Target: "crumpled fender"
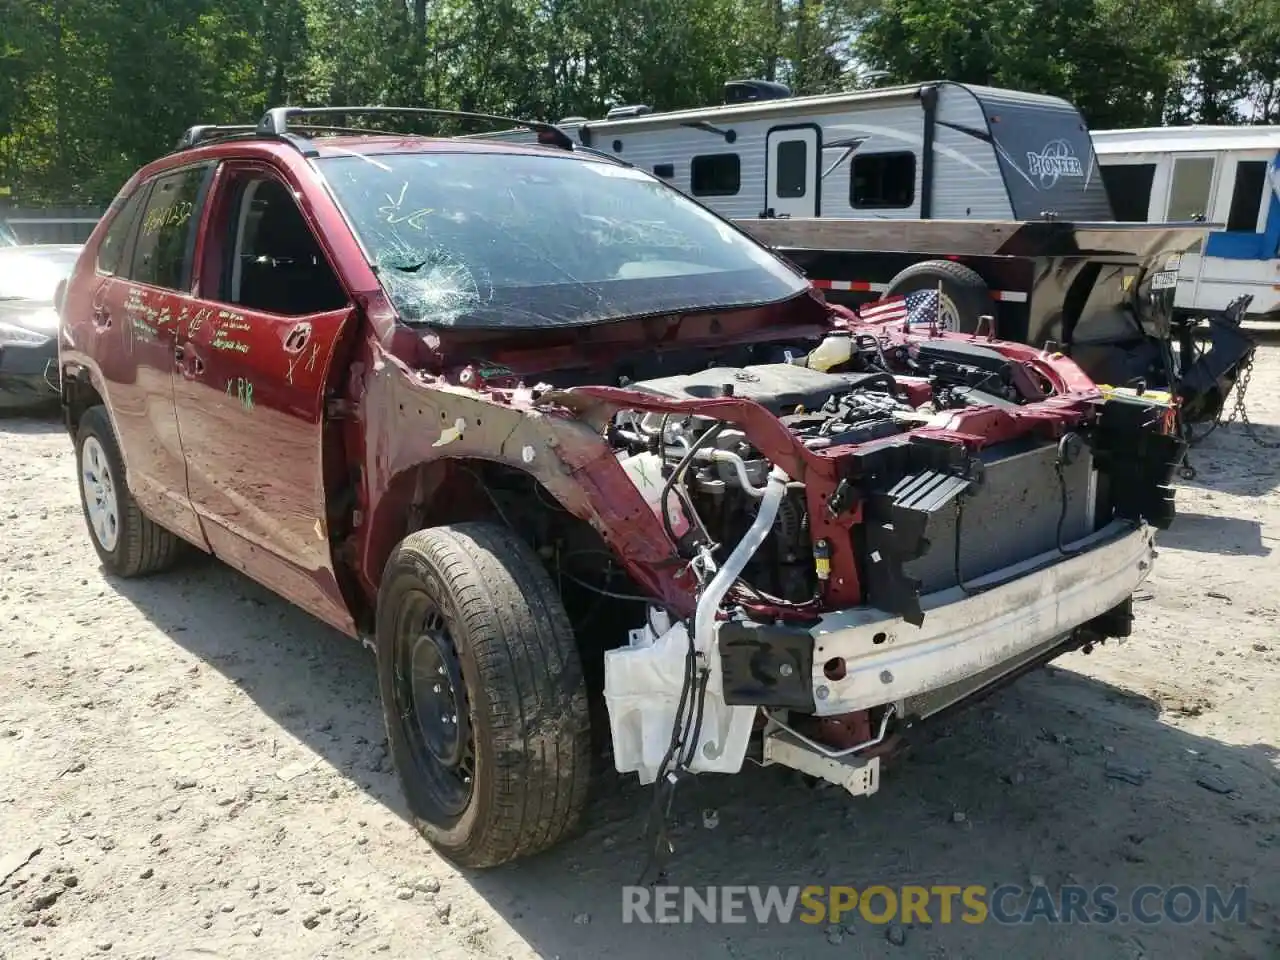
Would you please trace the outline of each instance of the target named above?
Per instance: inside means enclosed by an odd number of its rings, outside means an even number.
[[[372,366],[361,378],[364,393],[357,399],[364,421],[363,511],[368,513],[357,534],[358,566],[368,578],[376,575],[403,533],[402,504],[388,495],[399,476],[448,458],[481,459],[520,470],[538,481],[568,512],[594,527],[633,579],[659,602],[680,613],[693,612],[695,579],[666,536],[661,523],[619,465],[611,448],[589,424],[563,409],[534,404],[530,390],[469,389],[412,369],[372,341]],[[376,592],[376,583],[368,582],[365,589]]]

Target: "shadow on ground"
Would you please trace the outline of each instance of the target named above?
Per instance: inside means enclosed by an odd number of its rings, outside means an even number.
[[[1193,479],[1179,479],[1179,484],[1205,490],[1249,497],[1262,496],[1280,487],[1280,427],[1267,424],[1253,424],[1247,427],[1239,423],[1221,425],[1189,450],[1188,459],[1195,472]]]
[[[65,427],[56,408],[46,415],[34,416],[26,413],[15,415],[0,411],[0,437],[9,436],[28,436],[45,435],[65,431]]]
[[[1173,524],[1159,535],[1159,545],[1197,552],[1230,555],[1267,556],[1273,549],[1264,542],[1261,523],[1256,520],[1236,517],[1185,512],[1180,510]]]
[[[916,923],[901,929],[904,946],[889,942],[886,928],[846,916],[847,930],[801,924],[667,925],[639,929],[622,924],[622,886],[636,883],[646,849],[642,836],[650,791],[609,771],[602,776],[581,834],[545,856],[467,877],[476,891],[543,957],[663,960],[821,956],[837,941],[865,956],[949,958],[992,956],[1171,958],[1280,956],[1280,779],[1274,745],[1235,746],[1179,731],[1163,723],[1153,700],[1050,667],[931,729],[906,757],[887,772],[876,796],[854,801],[835,789],[812,789],[785,770],[749,768],[741,776],[697,779],[680,788],[673,810],[671,882],[698,886],[740,884],[812,885],[997,884],[1114,884],[1124,897],[1141,884],[1249,886],[1248,924],[1066,927]],[[366,650],[221,564],[198,558],[164,578],[112,584],[174,641],[233,680],[264,712],[385,806],[404,816],[401,792],[386,759],[372,657]],[[226,605],[243,606],[239,628],[227,630]],[[331,724],[337,704],[346,707],[341,728]],[[704,826],[704,809],[715,809],[715,828]]]

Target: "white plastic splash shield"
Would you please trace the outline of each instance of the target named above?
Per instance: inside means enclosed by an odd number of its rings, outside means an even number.
[[[630,646],[605,651],[605,697],[610,721],[615,767],[620,772],[635,772],[645,785],[654,781],[671,742],[684,676],[690,640],[683,624],[677,624],[656,637],[649,628],[633,631]],[[699,740],[689,769],[695,772],[738,773],[742,767],[756,712],[754,706],[727,706],[724,701],[717,643],[706,652],[709,671]]]

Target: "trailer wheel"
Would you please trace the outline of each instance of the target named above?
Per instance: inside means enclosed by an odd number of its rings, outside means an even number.
[[[396,547],[385,568],[378,595],[377,642],[378,673],[391,752],[415,826],[443,854],[463,867],[489,867],[549,848],[573,830],[585,804],[590,757],[587,693],[573,632],[555,586],[537,555],[505,529],[488,523],[472,522],[426,529],[409,535]]]
[[[992,300],[987,285],[980,275],[966,266],[948,260],[931,260],[915,264],[899,272],[890,282],[886,296],[900,295],[928,289],[941,289],[940,323],[945,330],[972,334],[977,330],[979,317],[993,312]]]

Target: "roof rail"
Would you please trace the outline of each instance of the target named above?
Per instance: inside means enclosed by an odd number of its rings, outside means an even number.
[[[393,115],[446,117],[483,120],[523,127],[536,133],[539,142],[566,150],[574,150],[573,141],[563,130],[551,123],[518,119],[499,115],[432,108],[402,107],[345,107],[330,106],[326,107],[277,107],[268,110],[255,129],[258,134],[281,137],[289,135],[289,122],[291,118],[304,116]],[[313,129],[304,124],[296,124],[303,129]]]
[[[191,126],[179,137],[175,149],[180,150],[191,148],[204,141],[214,139],[219,139],[231,135],[237,135],[256,132],[256,127],[252,125],[232,125],[205,124]]]
[[[209,124],[190,127],[180,136],[173,152],[180,152],[201,145],[232,140],[248,140],[267,139],[287,142],[309,158],[319,154],[313,143],[308,140],[295,134],[286,134],[282,136],[263,134],[256,125],[219,125]]]

